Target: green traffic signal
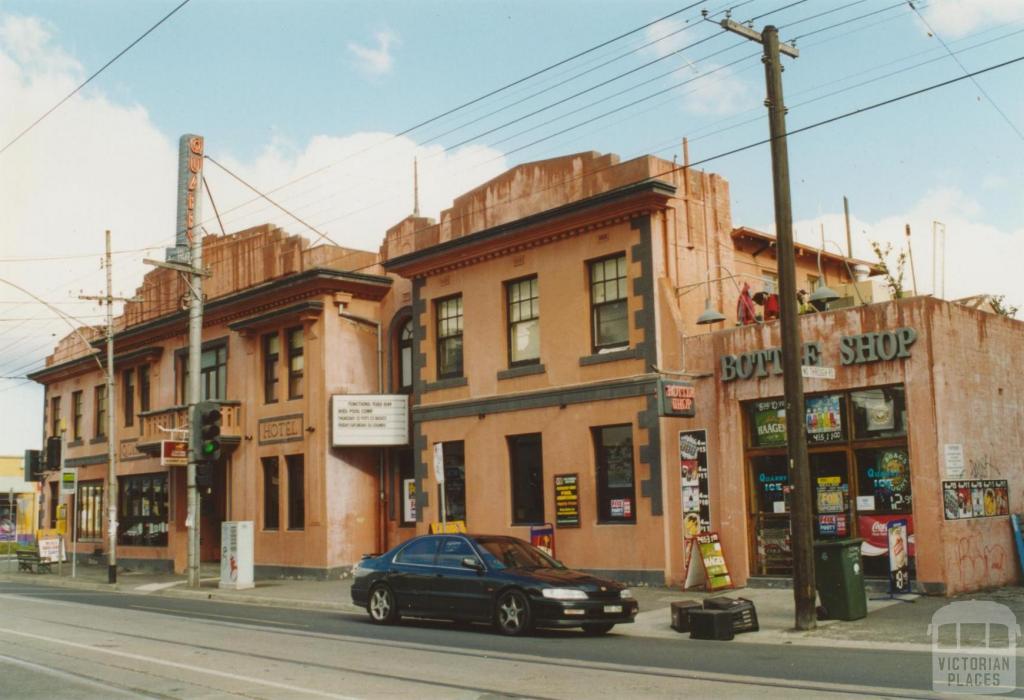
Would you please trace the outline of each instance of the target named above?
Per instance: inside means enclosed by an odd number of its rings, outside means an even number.
[[[217,403],[210,401],[203,401],[196,405],[196,411],[195,444],[198,449],[200,459],[205,463],[213,463],[219,461],[221,454],[221,426],[222,414]]]

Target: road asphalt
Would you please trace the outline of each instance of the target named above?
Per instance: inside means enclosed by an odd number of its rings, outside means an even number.
[[[620,625],[615,629],[619,635],[652,638],[681,638],[671,627],[670,604],[675,601],[701,600],[712,595],[746,598],[754,603],[761,630],[737,635],[734,643],[776,644],[900,650],[932,651],[928,627],[934,613],[950,602],[968,600],[993,601],[1007,606],[1020,620],[1024,620],[1024,588],[1009,587],[956,598],[904,596],[900,599],[890,599],[878,594],[868,593],[868,616],[856,621],[822,620],[813,631],[794,631],[793,597],[790,589],[746,587],[712,594],[661,587],[632,587],[641,611],[633,624]],[[219,587],[218,568],[203,566],[200,589],[190,589],[184,576],[120,569],[117,584],[108,584],[106,566],[78,565],[73,578],[70,564],[65,564],[51,574],[18,573],[16,562],[0,560],[0,581],[51,586],[64,586],[97,591],[115,591],[137,595],[214,600],[222,602],[311,610],[330,610],[360,613],[365,612],[352,604],[350,594],[351,578],[335,580],[281,579],[258,580],[254,588],[243,590]],[[1020,644],[1017,655],[1024,656],[1024,644]]]

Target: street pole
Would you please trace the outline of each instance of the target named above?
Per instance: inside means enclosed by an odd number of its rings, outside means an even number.
[[[117,580],[117,483],[114,457],[115,451],[114,417],[116,404],[114,396],[114,366],[112,276],[111,233],[105,230],[105,256],[107,301],[106,305],[107,327],[106,339],[107,361],[106,386],[108,458],[107,485],[108,507],[108,583],[114,584]]]
[[[201,384],[200,380],[202,347],[203,301],[202,234],[196,225],[200,218],[200,200],[197,183],[194,189],[191,183],[202,177],[203,142],[200,137],[189,139],[190,147],[189,170],[191,174],[189,188],[190,206],[185,223],[185,231],[190,247],[190,281],[188,343],[189,348],[187,397],[189,426],[195,426],[198,422],[196,407],[201,398]],[[200,588],[200,499],[196,481],[197,465],[200,447],[197,430],[189,430],[189,459],[187,467],[188,517],[188,584],[190,588]]]
[[[112,288],[112,266],[111,235],[110,230],[105,230],[105,241],[106,294],[101,296],[80,295],[79,299],[97,301],[106,305],[106,352],[105,385],[107,408],[107,424],[106,428],[108,465],[105,488],[107,501],[108,555],[108,583],[113,584],[117,583],[117,482],[115,460],[115,419],[116,401],[114,395],[114,343],[113,302],[118,301],[135,301],[139,299],[114,296]]]
[[[187,501],[187,584],[192,588],[200,587],[200,499],[196,481],[197,466],[200,448],[198,431],[190,429],[197,424],[196,407],[201,399],[201,368],[203,309],[203,278],[210,275],[202,268],[202,235],[199,227],[201,198],[199,194],[204,156],[204,138],[198,135],[186,134],[179,140],[179,204],[176,235],[176,246],[168,251],[168,261],[144,259],[144,263],[182,273],[189,288],[187,297],[189,310],[186,400],[189,429],[189,459],[186,471]],[[187,263],[182,260],[188,255]]]
[[[793,580],[796,630],[811,630],[816,626],[813,545],[813,524],[812,491],[805,428],[805,407],[802,383],[801,359],[802,347],[798,315],[794,244],[792,229],[792,215],[782,78],[781,52],[796,58],[799,54],[794,47],[779,44],[777,27],[768,24],[761,33],[728,19],[721,22],[723,28],[763,44],[770,133],[780,296],[780,321],[788,459],[792,489],[791,504],[791,536],[793,555]]]

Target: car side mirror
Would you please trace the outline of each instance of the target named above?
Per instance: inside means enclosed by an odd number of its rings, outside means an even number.
[[[474,557],[464,557],[462,560],[461,565],[466,568],[472,569],[478,573],[482,573],[484,570],[484,566],[479,560]]]

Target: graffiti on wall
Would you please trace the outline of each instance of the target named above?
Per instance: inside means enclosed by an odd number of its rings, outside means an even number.
[[[958,590],[965,590],[1003,584],[1012,579],[1012,573],[1009,569],[1010,565],[1009,556],[1005,547],[1001,543],[985,544],[982,537],[976,535],[963,537],[958,540],[956,551],[957,578],[959,585]]]
[[[968,478],[980,479],[1001,478],[1002,474],[1001,470],[991,459],[988,455],[983,455],[982,457],[969,460],[969,469]]]

